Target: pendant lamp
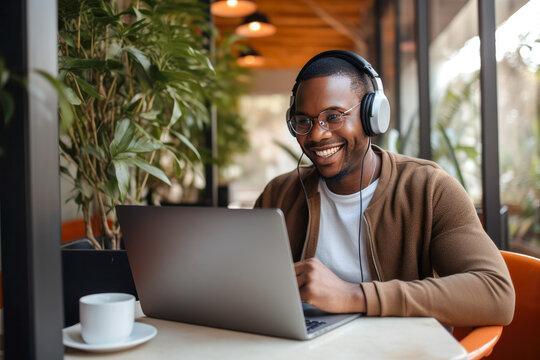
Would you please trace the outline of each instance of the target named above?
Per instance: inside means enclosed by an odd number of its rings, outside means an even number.
[[[212,14],[216,16],[225,17],[241,17],[246,16],[255,12],[257,7],[253,1],[245,0],[220,0],[212,2],[210,10]]]
[[[247,67],[256,67],[264,65],[265,61],[264,57],[260,55],[260,53],[250,48],[246,51],[242,52],[238,59],[237,58],[237,62],[240,66]]]
[[[240,35],[247,37],[262,37],[272,35],[276,32],[276,27],[270,23],[266,15],[257,12],[253,14],[246,17],[241,25],[237,27],[236,32],[239,36]]]

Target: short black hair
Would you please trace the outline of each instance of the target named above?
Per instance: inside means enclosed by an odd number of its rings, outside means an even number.
[[[330,76],[345,76],[351,79],[351,90],[357,94],[360,100],[364,94],[374,90],[369,75],[349,62],[343,59],[335,57],[323,57],[310,64],[302,73],[298,80],[298,83],[314,78]]]

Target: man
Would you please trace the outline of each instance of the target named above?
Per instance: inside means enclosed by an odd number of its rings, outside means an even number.
[[[359,312],[371,316],[431,316],[445,324],[454,326],[507,324],[512,320],[515,297],[511,279],[500,253],[482,228],[473,205],[462,187],[435,163],[392,153],[371,145],[371,137],[386,130],[390,117],[380,80],[369,64],[356,54],[343,51],[332,51],[315,56],[301,71],[296,82],[287,119],[289,128],[313,166],[300,168],[271,181],[257,200],[256,207],[280,208],[285,216],[302,301],[327,311],[338,313]]]

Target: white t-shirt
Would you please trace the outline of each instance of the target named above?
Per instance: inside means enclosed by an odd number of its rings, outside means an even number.
[[[315,257],[328,267],[331,271],[344,281],[355,283],[367,282],[371,281],[365,243],[365,228],[364,223],[359,241],[360,217],[368,206],[372,198],[378,183],[378,179],[360,192],[348,195],[335,194],[329,190],[325,181],[321,179],[319,183],[319,190],[321,197],[321,213],[319,229],[319,235]],[[361,246],[362,272],[360,271],[359,252],[359,242]],[[362,197],[362,209],[360,212],[360,193]]]

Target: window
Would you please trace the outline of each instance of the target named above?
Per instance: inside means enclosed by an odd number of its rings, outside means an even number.
[[[501,204],[508,205],[510,239],[509,246],[511,250],[540,256],[540,106],[539,101],[540,79],[539,75],[540,63],[540,29],[537,24],[540,17],[540,0],[524,1],[496,0],[497,29],[496,34],[496,49],[497,63],[500,173]]]

